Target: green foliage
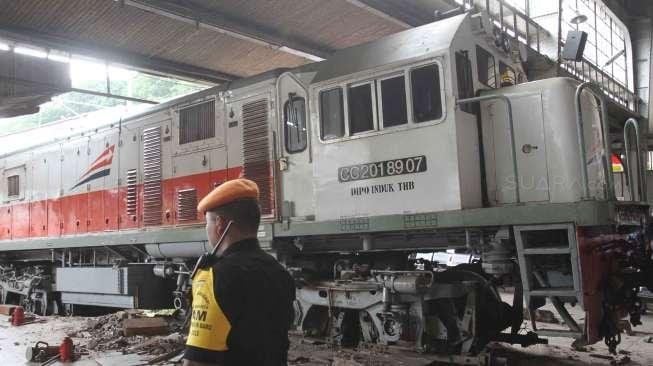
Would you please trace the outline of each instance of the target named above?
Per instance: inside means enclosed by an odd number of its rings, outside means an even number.
[[[1,135],[16,132],[65,119],[71,119],[82,114],[129,103],[138,104],[119,99],[104,97],[81,93],[70,92],[54,97],[52,101],[41,106],[39,113],[0,120]],[[201,90],[206,87],[200,84],[192,84],[172,79],[154,76],[142,73],[136,73],[134,77],[128,80],[111,80],[110,91],[113,94],[160,102]],[[75,88],[107,93],[106,80],[85,80],[74,84]]]

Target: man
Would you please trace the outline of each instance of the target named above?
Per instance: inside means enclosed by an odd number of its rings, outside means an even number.
[[[204,267],[198,271],[192,282],[192,313],[190,329],[184,356],[184,366],[218,365],[223,366],[269,366],[286,365],[289,344],[288,333],[294,313],[292,304],[295,298],[294,282],[289,274],[275,259],[260,248],[257,238],[260,215],[258,201],[259,191],[256,183],[246,179],[236,179],[224,183],[208,194],[198,205],[198,211],[205,214],[207,235],[210,243],[215,246],[230,222],[232,222],[215,257],[210,257]]]

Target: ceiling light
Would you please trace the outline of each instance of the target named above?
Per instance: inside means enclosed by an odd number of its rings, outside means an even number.
[[[65,63],[69,63],[71,58],[69,54],[61,53],[50,51],[47,56],[48,59],[53,61]]]
[[[10,46],[9,45],[4,43],[0,43],[0,51],[8,51],[10,50]]]
[[[571,19],[570,21],[571,23],[577,25],[586,22],[588,19],[587,15],[581,14],[577,9],[574,13],[574,15]]]
[[[19,46],[14,48],[14,52],[20,54],[34,57],[43,58],[44,58],[48,55],[45,51],[33,48]]]

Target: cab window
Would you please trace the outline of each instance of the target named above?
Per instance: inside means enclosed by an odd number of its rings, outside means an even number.
[[[368,83],[360,85],[348,87],[348,93],[349,129],[351,135],[372,130],[374,130],[374,114],[372,98],[372,90],[371,83]]]
[[[410,74],[411,82],[411,90],[413,113],[413,122],[418,123],[440,119],[442,116],[442,105],[440,85],[439,69],[436,64],[432,64],[411,70]]]
[[[480,46],[476,46],[477,66],[478,81],[491,88],[496,88],[497,84],[496,79],[496,72],[495,68],[496,66],[494,56]]]
[[[295,153],[303,151],[307,145],[306,111],[306,106],[305,99],[291,94],[288,101],[284,105],[284,129],[286,150],[290,153]]]
[[[408,124],[406,94],[405,81],[405,77],[403,75],[384,79],[378,81],[381,105],[380,104],[382,122],[383,128],[385,128]]]
[[[345,133],[343,103],[343,93],[342,88],[338,87],[320,92],[319,98],[320,100],[320,112],[321,138],[324,140],[334,139],[343,137]]]
[[[472,66],[469,57],[468,51],[460,51],[455,53],[456,63],[456,71],[458,95],[459,99],[464,99],[473,97],[475,96],[472,74]],[[461,110],[468,113],[474,113],[473,109],[474,105],[471,103],[467,103],[460,106]]]

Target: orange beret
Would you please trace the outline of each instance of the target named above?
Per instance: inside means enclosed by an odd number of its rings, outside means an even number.
[[[259,190],[257,184],[249,179],[239,178],[238,179],[230,180],[222,184],[214,189],[200,201],[196,209],[203,214],[210,210],[241,199],[254,199],[258,200],[259,196]]]

